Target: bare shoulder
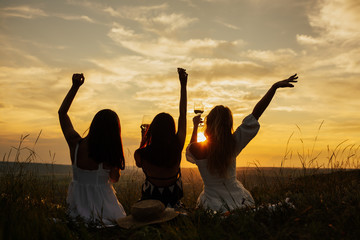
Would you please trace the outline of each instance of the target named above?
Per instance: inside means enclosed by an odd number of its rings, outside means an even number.
[[[191,144],[189,149],[191,153],[195,156],[196,159],[205,159],[207,157],[208,149],[206,141],[202,142],[198,142]]]
[[[86,138],[82,138],[79,136],[73,136],[72,138],[66,139],[69,147],[70,149],[75,150],[76,146],[79,144],[80,147],[85,144],[83,143],[85,142],[84,139]]]

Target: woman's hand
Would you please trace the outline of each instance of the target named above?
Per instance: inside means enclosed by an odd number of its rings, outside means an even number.
[[[141,136],[144,137],[150,126],[150,124],[143,124],[140,126],[141,130]]]
[[[186,69],[181,68],[177,68],[179,76],[179,78],[181,85],[185,85],[187,84],[187,80],[188,74],[186,73]]]
[[[74,75],[73,73],[72,80],[73,86],[78,87],[80,87],[84,82],[85,78],[82,72],[80,75],[79,73],[75,73]]]
[[[113,167],[115,168],[111,168],[109,175],[110,179],[111,182],[114,183],[118,182],[121,174],[121,170],[117,167]]]
[[[294,83],[298,82],[295,80],[298,79],[297,73],[293,75],[289,77],[289,78],[275,83],[273,86],[274,87],[277,89],[277,88],[294,87],[294,85],[290,83]]]
[[[258,120],[263,113],[266,109],[271,101],[276,92],[277,89],[279,88],[283,88],[290,87],[290,88],[294,87],[294,85],[290,83],[295,83],[298,78],[297,74],[294,74],[287,79],[277,82],[274,84],[272,86],[264,96],[256,105],[252,113],[254,117]]]
[[[194,117],[193,118],[193,122],[194,126],[198,126],[201,122],[201,115],[199,115],[201,114],[197,115]]]
[[[190,140],[190,144],[191,143],[197,142],[197,135],[199,123],[201,122],[201,115],[199,115],[201,114],[197,115],[194,117],[193,118],[193,123],[194,125],[192,135]]]

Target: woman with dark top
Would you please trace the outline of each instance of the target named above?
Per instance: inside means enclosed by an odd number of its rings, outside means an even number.
[[[142,168],[146,178],[142,188],[142,195],[141,200],[150,199],[160,200],[166,207],[180,207],[181,203],[180,200],[183,196],[182,184],[180,166],[182,151],[184,146],[186,134],[187,91],[186,93],[187,77],[186,69],[178,68],[179,77],[181,88],[180,102],[179,109],[178,130],[176,133],[175,123],[173,117],[167,113],[159,113],[153,120],[148,129],[142,129],[142,140],[139,148],[135,151],[134,156],[137,167]]]

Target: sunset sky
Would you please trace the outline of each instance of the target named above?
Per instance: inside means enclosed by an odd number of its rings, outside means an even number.
[[[205,106],[205,115],[215,105],[222,104],[230,107],[234,115],[234,124],[238,126],[273,83],[298,72],[299,80],[294,89],[280,89],[267,110],[260,119],[260,132],[239,156],[237,160],[237,166],[279,166],[284,156],[288,139],[292,135],[288,147],[293,156],[285,162],[287,166],[301,166],[297,153],[312,151],[314,138],[318,135],[314,150],[320,164],[327,162],[327,145],[332,150],[341,142],[347,140],[342,146],[360,145],[360,0],[184,0],[162,1],[149,0],[137,1],[131,0],[113,1],[77,0],[51,1],[5,0],[0,2],[0,151],[1,157],[17,144],[21,135],[30,134],[24,146],[32,146],[38,134],[42,130],[41,137],[35,148],[39,162],[51,162],[50,152],[56,155],[54,161],[58,164],[70,164],[69,152],[58,121],[57,111],[64,97],[71,86],[71,77],[74,72],[84,73],[86,79],[74,101],[69,113],[76,130],[82,134],[87,130],[94,115],[99,109],[110,108],[117,112],[121,122],[123,143],[128,166],[134,164],[133,153],[139,144],[142,115],[155,115],[160,112],[170,112],[177,120],[180,88],[176,67],[186,68],[189,75],[188,84],[188,144],[192,128],[194,101],[202,100]],[[193,166],[183,158],[182,167]]]

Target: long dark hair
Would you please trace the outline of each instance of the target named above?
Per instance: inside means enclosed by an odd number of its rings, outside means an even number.
[[[206,124],[205,135],[207,139],[209,146],[209,150],[207,158],[208,159],[208,163],[207,167],[210,173],[219,175],[221,177],[226,177],[228,169],[233,159],[234,152],[235,148],[235,140],[232,135],[233,127],[233,120],[231,110],[227,107],[221,106],[223,105],[218,105],[212,109],[206,118]]]
[[[103,109],[96,114],[90,126],[88,137],[89,157],[93,159],[98,163],[106,163],[113,167],[119,167],[122,171],[125,167],[125,162],[122,143],[120,121],[117,114],[113,111],[109,109]]]
[[[175,122],[173,118],[170,114],[162,112],[156,115],[149,127],[149,128],[145,135],[145,140],[143,144],[140,148],[143,149],[142,153],[142,157],[151,163],[158,166],[171,167],[178,163],[181,158],[181,152],[180,145],[176,136]]]

